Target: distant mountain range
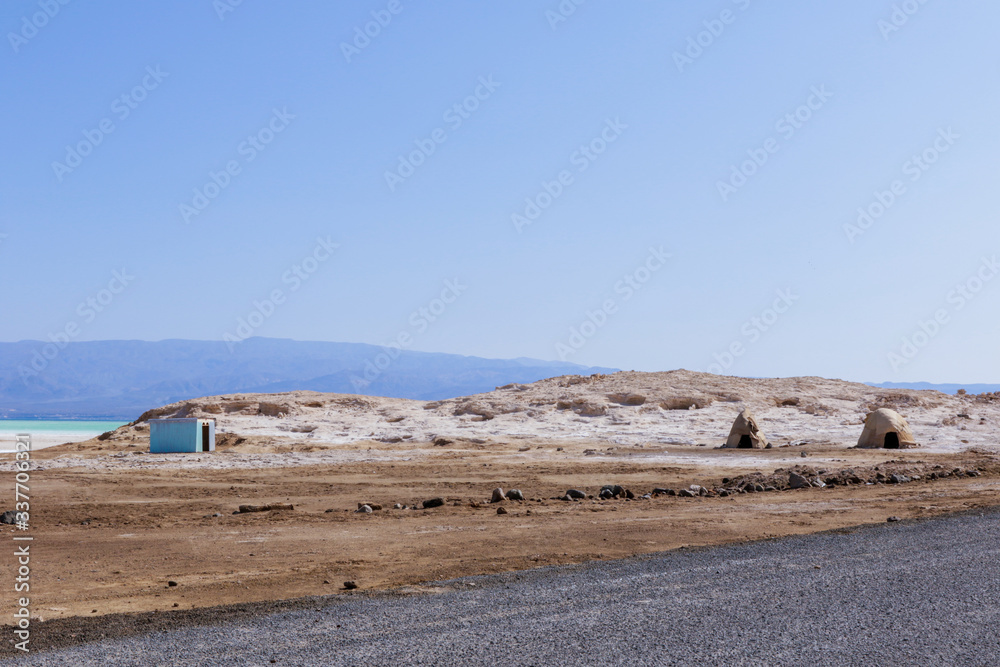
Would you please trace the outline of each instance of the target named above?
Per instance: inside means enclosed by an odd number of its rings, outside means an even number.
[[[435,400],[485,392],[509,383],[527,383],[558,375],[608,373],[617,370],[524,358],[505,360],[391,349],[367,344],[292,341],[287,339],[249,338],[230,348],[226,342],[182,340],[73,342],[61,346],[40,341],[0,342],[0,418],[134,419],[145,410],[184,399],[241,392],[277,392],[304,390]]]
[[[901,388],[919,390],[936,390],[948,394],[956,394],[959,389],[965,389],[967,393],[972,394],[989,393],[1000,391],[1000,384],[956,384],[952,383],[936,384],[924,382],[901,383],[887,382],[881,383],[865,383],[871,386],[883,388]]]

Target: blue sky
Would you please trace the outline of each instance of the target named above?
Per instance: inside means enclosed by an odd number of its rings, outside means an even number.
[[[781,3],[750,1],[481,3],[477,2],[256,2],[100,3],[8,1],[3,4],[0,206],[0,340],[221,339],[247,335],[384,344],[403,337],[410,349],[499,357],[527,356],[640,370],[686,368],[752,376],[817,375],[862,380],[997,382],[1000,290],[993,259],[1000,248],[997,212],[999,5],[982,1]]]

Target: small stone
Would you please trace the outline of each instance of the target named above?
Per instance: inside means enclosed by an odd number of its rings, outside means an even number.
[[[571,498],[575,498],[582,499],[586,498],[586,494],[580,490],[574,489],[569,489],[565,495]]]
[[[174,587],[178,586],[178,582],[171,580],[167,582],[168,587]]]
[[[495,503],[501,502],[505,499],[504,490],[500,487],[496,487],[492,492],[492,496],[490,502]]]
[[[681,497],[692,498],[696,496],[694,492],[688,489],[682,489],[676,494]]]
[[[523,501],[524,497],[523,493],[518,489],[511,489],[507,491],[506,496],[507,499],[512,500]]]
[[[897,522],[901,521],[901,518],[897,516],[892,516],[888,517],[887,522]]]
[[[600,498],[605,500],[614,498],[613,492],[609,489],[602,489],[599,495]]]
[[[358,585],[353,581],[345,581],[343,584],[345,590],[353,590],[358,588]]]
[[[793,472],[789,473],[789,484],[790,488],[795,489],[806,488],[810,486],[809,481],[803,476]]]
[[[372,514],[373,510],[369,505],[363,504],[354,513]]]
[[[669,490],[665,488],[662,488],[658,487],[653,489],[651,493],[654,495],[668,494]]]
[[[627,489],[625,491],[625,495],[626,499],[634,499],[635,497],[634,493],[631,490]]]
[[[818,488],[824,488],[826,485],[821,479],[817,477],[812,482],[812,486]]]
[[[438,497],[438,498],[429,499],[422,502],[422,508],[427,509],[443,506],[445,502],[443,498]]]
[[[502,506],[497,508],[496,513],[499,515],[504,515],[508,513],[507,509]]]
[[[402,504],[398,503],[394,504],[394,509],[399,510],[404,509],[404,507]]]
[[[800,456],[803,458],[807,458],[809,456],[807,452],[801,452]]]

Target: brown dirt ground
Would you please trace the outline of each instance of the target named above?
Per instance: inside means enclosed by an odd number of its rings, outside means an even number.
[[[455,577],[627,556],[691,546],[753,540],[884,521],[889,516],[916,518],[1000,503],[1000,460],[991,454],[933,455],[917,451],[841,450],[825,452],[841,461],[824,467],[869,465],[893,459],[919,465],[978,468],[982,476],[919,481],[900,485],[844,486],[707,498],[656,497],[652,499],[567,502],[549,499],[575,487],[595,494],[601,485],[615,482],[643,494],[655,487],[718,486],[722,478],[747,472],[719,466],[693,468],[673,467],[624,456],[582,457],[573,452],[556,452],[514,465],[499,451],[451,451],[429,460],[247,470],[157,469],[121,472],[51,469],[32,475],[32,609],[40,619],[203,607],[337,593],[347,579],[366,589],[384,589]],[[495,486],[520,488],[531,501],[503,503],[509,513],[501,516],[486,500]],[[295,510],[233,515],[240,504],[293,503]],[[447,498],[446,506],[428,510],[392,510],[394,502],[409,505],[437,496]],[[756,452],[762,471],[770,470],[781,449]],[[380,503],[385,509],[366,516],[352,512],[360,501]],[[0,614],[13,612],[13,597],[0,599]],[[707,456],[727,454],[701,450]]]

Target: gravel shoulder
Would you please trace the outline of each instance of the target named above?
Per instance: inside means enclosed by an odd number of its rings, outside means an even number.
[[[776,664],[985,665],[1000,663],[1000,513],[996,508],[924,520],[898,522],[727,546],[680,550],[619,560],[436,582],[417,588],[168,614],[151,614],[102,619],[106,640],[33,654],[17,662],[26,665],[99,665],[152,664],[175,665],[342,665],[399,664],[672,665],[689,664],[750,665]],[[68,634],[86,619],[66,619],[48,627]]]

